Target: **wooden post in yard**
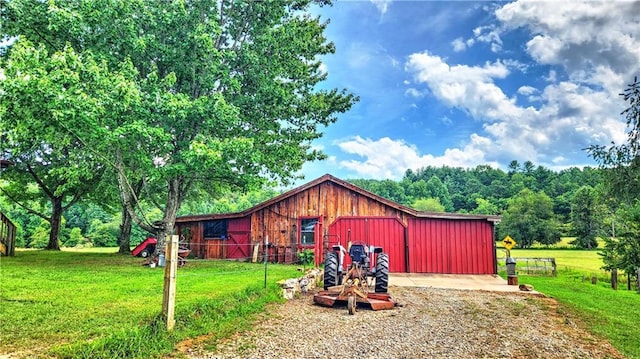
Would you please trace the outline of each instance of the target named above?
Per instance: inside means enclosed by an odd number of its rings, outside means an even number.
[[[166,326],[168,331],[172,331],[175,325],[175,317],[174,319],[175,309],[176,283],[176,279],[178,259],[178,235],[167,236],[166,243],[166,249],[165,253],[166,257],[166,262],[164,278],[163,300],[162,311],[163,318],[166,320]]]

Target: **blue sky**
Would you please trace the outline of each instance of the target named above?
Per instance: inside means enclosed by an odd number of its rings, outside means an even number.
[[[626,138],[624,118],[619,113],[627,107],[619,95],[640,71],[640,2],[610,1],[606,2],[540,1],[493,2],[398,1],[384,0],[338,1],[333,6],[315,10],[324,19],[331,19],[325,35],[336,44],[336,53],[322,59],[329,76],[323,87],[344,88],[360,97],[360,101],[347,113],[339,115],[338,121],[325,129],[323,138],[313,143],[330,157],[327,161],[307,163],[302,170],[306,182],[328,172],[341,178],[401,179],[407,169],[443,165],[470,168],[483,164],[505,169],[510,160],[527,161],[556,170],[573,166],[596,165],[583,149],[592,144],[622,143]]]

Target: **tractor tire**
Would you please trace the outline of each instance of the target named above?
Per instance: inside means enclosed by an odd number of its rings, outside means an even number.
[[[149,257],[150,256],[150,252],[149,250],[145,248],[142,252],[139,253],[140,257],[145,258]]]
[[[387,293],[388,289],[389,263],[389,259],[387,253],[378,253],[376,261],[375,284],[375,293]]]
[[[337,253],[333,252],[327,252],[324,263],[324,289],[327,290],[327,288],[337,285],[338,281],[338,258]]]

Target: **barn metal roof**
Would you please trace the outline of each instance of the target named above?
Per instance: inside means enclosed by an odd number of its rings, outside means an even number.
[[[203,220],[241,218],[272,205],[287,198],[295,195],[326,182],[331,182],[366,197],[373,199],[386,205],[415,217],[422,218],[447,219],[470,219],[485,220],[493,222],[500,222],[500,216],[490,215],[481,215],[438,212],[428,212],[418,211],[375,194],[329,174],[326,174],[318,178],[257,205],[241,212],[220,214],[189,215],[176,218],[176,223],[190,222]]]

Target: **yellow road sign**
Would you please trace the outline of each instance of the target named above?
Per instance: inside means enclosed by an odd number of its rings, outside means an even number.
[[[503,243],[505,248],[509,250],[510,250],[517,244],[510,236],[506,236],[503,240],[502,243]]]

